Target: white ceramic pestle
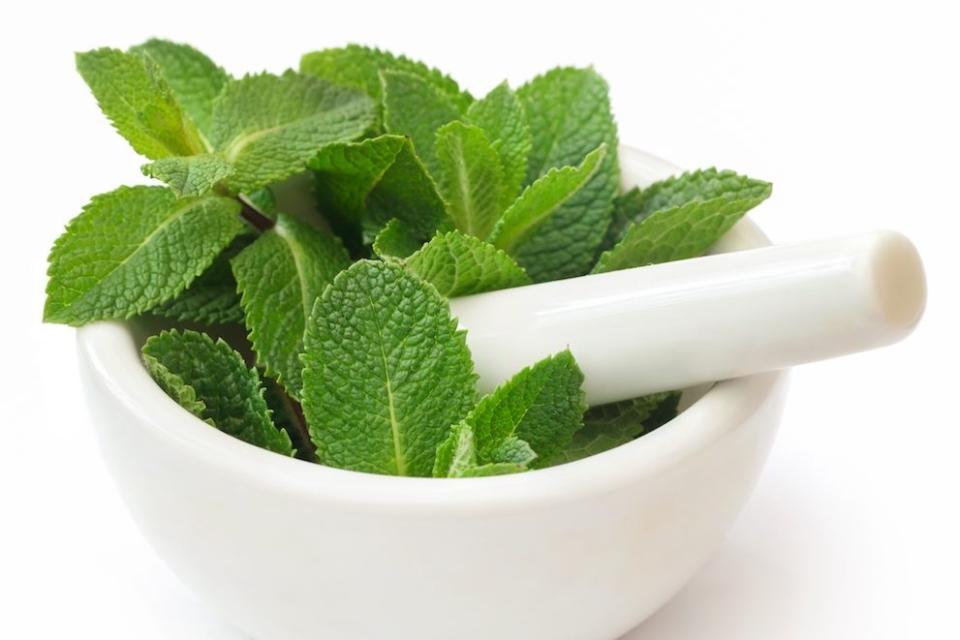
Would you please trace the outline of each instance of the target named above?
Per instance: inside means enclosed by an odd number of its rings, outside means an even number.
[[[480,378],[479,389],[485,393],[535,361],[569,347],[584,372],[587,402],[599,404],[792,366],[892,344],[908,335],[921,317],[926,298],[923,264],[909,239],[889,230],[820,241],[772,246],[485,293],[453,300],[451,306],[466,334]]]

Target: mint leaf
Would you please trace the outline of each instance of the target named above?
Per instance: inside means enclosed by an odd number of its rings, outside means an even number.
[[[369,97],[355,90],[336,86],[319,79],[288,71],[279,76],[268,74],[250,75],[227,84],[215,102],[209,138],[211,144],[235,170],[225,184],[235,192],[251,191],[285,179],[303,170],[306,162],[327,144],[349,141],[360,137],[373,125],[375,118],[375,105]]]
[[[211,191],[217,183],[229,176],[233,171],[231,166],[220,156],[216,154],[200,154],[192,156],[163,158],[142,166],[141,170],[144,175],[163,181],[179,196],[199,196]]]
[[[518,199],[505,212],[494,228],[490,236],[490,242],[515,256],[519,254],[519,249],[543,231],[553,217],[559,214],[576,195],[589,184],[601,165],[607,153],[607,148],[602,146],[587,155],[579,165],[553,169],[527,187]],[[527,261],[535,267],[538,263]]]
[[[575,433],[570,443],[550,460],[551,465],[570,462],[603,452],[631,441],[659,427],[675,417],[680,396],[680,392],[664,392],[630,400],[592,407],[584,414],[584,427]]]
[[[409,256],[421,248],[424,244],[408,224],[398,219],[391,219],[378,233],[372,247],[375,254],[385,260],[392,258],[402,259]]]
[[[553,456],[567,446],[576,431],[580,429],[586,407],[581,387],[584,377],[570,351],[563,351],[521,371],[490,394],[482,398],[464,420],[474,429],[479,463],[502,462],[504,442],[514,436],[528,443],[538,458],[531,463],[533,467],[543,466]]]
[[[116,129],[138,153],[153,159],[204,152],[205,147],[196,128],[179,106],[172,91],[165,81],[157,64],[150,59],[113,49],[103,48],[76,54],[77,69],[93,93],[101,109]]]
[[[237,237],[189,287],[172,300],[155,306],[149,310],[149,314],[182,321],[209,324],[242,323],[244,318],[236,283],[229,261],[251,243],[253,238],[252,234],[245,234]]]
[[[273,424],[256,369],[248,369],[239,353],[222,340],[213,341],[208,335],[196,332],[169,330],[149,338],[142,348],[143,359],[149,371],[158,381],[168,379],[168,373],[176,376],[195,391],[196,397],[204,406],[199,416],[226,433],[250,443],[284,455],[293,455],[290,437]],[[191,407],[197,409],[195,402]]]
[[[114,191],[94,197],[55,243],[49,257],[47,297],[44,313],[45,321],[79,325],[106,318],[129,318],[174,298],[211,264],[216,257],[246,226],[238,215],[240,206],[233,200],[217,197],[177,199],[173,192],[161,187],[120,187]]]
[[[432,285],[445,297],[455,297],[530,284],[530,279],[509,255],[490,244],[457,231],[438,235],[403,262],[407,269]]]
[[[381,81],[379,75],[381,70],[399,71],[408,73],[419,77],[443,93],[462,109],[466,108],[472,100],[470,93],[462,92],[454,80],[435,69],[430,68],[422,63],[373,48],[353,44],[340,48],[332,48],[306,54],[301,58],[300,72],[322,78],[332,83],[359,88],[379,102],[382,97]]]
[[[452,427],[448,436],[438,447],[433,472],[434,477],[475,477],[495,475],[525,471],[536,456],[528,444],[515,437],[508,438],[492,453],[496,462],[478,463],[473,429],[469,423],[462,421]]]
[[[432,236],[437,229],[447,224],[445,206],[438,193],[435,184],[414,152],[411,143],[402,136],[386,135],[356,143],[337,144],[324,147],[307,165],[316,172],[317,195],[322,209],[350,222],[361,222],[376,235],[390,220],[395,218],[405,223],[416,236],[424,240]],[[373,241],[369,233],[366,241]]]
[[[615,246],[602,254],[594,268],[594,272],[603,272],[695,257],[701,255],[720,239],[745,213],[769,197],[772,188],[769,183],[741,176],[729,171],[719,172],[713,169],[689,173],[654,184],[634,198],[635,210],[631,217],[638,222],[628,224],[623,236]]]
[[[501,209],[506,209],[520,193],[526,177],[529,155],[532,148],[532,138],[522,105],[514,92],[504,82],[488,93],[484,98],[473,103],[466,112],[466,121],[480,127],[486,134],[500,158],[504,177],[503,181]]]
[[[298,458],[309,461],[315,461],[315,448],[310,438],[304,419],[299,411],[298,406],[275,380],[266,377],[263,381],[264,391],[264,397],[275,425],[287,433]]]
[[[611,220],[613,200],[619,190],[619,171],[617,159],[617,131],[610,109],[606,83],[593,69],[558,68],[540,76],[518,89],[517,94],[524,107],[533,140],[526,181],[532,182],[553,168],[577,164],[589,152],[603,144],[607,145],[608,153],[592,179],[560,208],[542,227],[511,252],[536,282],[582,275],[590,270]]]
[[[503,211],[503,196],[504,176],[500,157],[480,127],[455,121],[440,127],[436,133],[435,151],[437,158],[437,181],[440,193],[446,204],[448,214],[457,228],[482,240],[487,238]]]
[[[316,300],[335,275],[350,264],[350,259],[340,241],[329,233],[315,229],[284,214],[280,214],[274,227],[264,233],[232,260],[233,271],[239,288],[247,328],[259,364],[265,367],[267,374],[276,378],[293,397],[298,397],[301,389],[301,353],[306,322]]]
[[[476,378],[465,340],[442,297],[432,287],[399,268],[380,262],[360,261],[336,277],[315,305],[306,329],[302,395],[303,407],[320,461],[331,466],[378,473],[421,476],[431,475],[437,446],[446,436],[450,425],[460,421],[474,402]]]
[[[432,176],[438,176],[439,166],[435,151],[435,132],[443,125],[460,117],[461,113],[455,101],[420,76],[404,72],[392,71],[382,71],[381,76],[383,88],[384,126],[387,133],[407,135],[412,142],[417,155],[423,162]]]
[[[131,53],[147,57],[157,64],[163,76],[179,103],[202,133],[208,131],[211,123],[213,101],[219,94],[230,77],[226,72],[198,50],[190,46],[159,39],[151,39],[130,49]]]
[[[155,358],[144,355],[143,360],[150,374],[165,393],[185,409],[196,416],[214,426],[212,421],[205,417],[206,406],[204,402],[197,397],[196,389],[183,381],[181,377],[168,369]]]

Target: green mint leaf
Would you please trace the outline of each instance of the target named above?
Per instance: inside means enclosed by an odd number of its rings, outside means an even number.
[[[276,197],[272,190],[268,186],[243,195],[244,199],[257,211],[270,219],[275,221],[278,215],[278,209]]]
[[[515,437],[506,438],[492,453],[493,462],[479,463],[473,429],[468,422],[462,421],[452,427],[448,436],[437,448],[433,473],[434,477],[477,477],[519,472],[527,470],[529,464],[535,459],[536,455],[527,443]]]
[[[361,260],[336,277],[315,305],[306,329],[302,395],[303,407],[320,461],[331,466],[371,472],[401,475],[430,476],[437,446],[447,435],[450,426],[465,416],[474,402],[476,377],[463,332],[459,331],[446,302],[433,288],[402,269],[380,262]]]
[[[327,144],[350,141],[360,137],[373,125],[375,118],[375,105],[369,97],[355,90],[336,86],[319,79],[288,71],[279,76],[266,73],[248,76],[228,83],[215,101],[209,137],[210,143],[235,170],[225,184],[235,192],[249,192],[285,179],[304,170],[306,162]]]
[[[593,69],[558,68],[536,78],[519,89],[517,93],[524,107],[533,140],[526,182],[532,182],[553,168],[574,165],[590,151],[605,143],[608,152],[592,179],[560,208],[548,221],[512,253],[536,282],[582,275],[590,271],[610,223],[614,199],[619,189],[619,170],[617,158],[617,131],[610,108],[606,83]]]
[[[638,222],[652,212],[644,211],[643,198],[643,193],[637,186],[619,195],[614,201],[614,209],[611,223],[601,247],[601,252],[609,249],[621,240],[628,226],[633,222]]]
[[[603,452],[631,441],[661,426],[676,416],[680,392],[664,392],[630,400],[592,407],[584,414],[584,427],[575,433],[570,443],[550,460],[551,465],[570,462]]]
[[[76,54],[77,69],[93,93],[102,111],[117,130],[137,152],[151,159],[200,153],[206,150],[199,133],[181,108],[156,63],[151,59],[109,48],[104,48]]]
[[[156,305],[173,299],[212,263],[216,257],[246,226],[239,216],[239,205],[233,200],[217,197],[177,199],[171,190],[160,187],[120,187],[114,191],[94,197],[55,243],[49,257],[47,296],[44,312],[45,321],[79,325],[106,318],[127,318],[141,314]]]
[[[417,234],[412,230],[408,224],[394,217],[378,233],[373,243],[373,251],[379,257],[386,260],[406,258],[421,248],[424,244]]]
[[[174,375],[195,390],[196,398],[204,404],[200,416],[224,432],[254,445],[285,455],[293,455],[293,450],[289,436],[273,424],[257,369],[248,369],[240,354],[221,339],[214,342],[208,335],[196,332],[169,330],[149,338],[142,348],[143,358],[148,369],[158,382],[166,377],[165,373],[153,374],[161,368]]]
[[[517,437],[528,443],[537,456],[530,466],[541,466],[569,443],[575,432],[581,428],[583,416],[586,407],[582,390],[583,375],[570,351],[563,351],[521,371],[490,394],[482,398],[464,420],[474,429],[477,451],[477,459],[481,463],[506,461],[496,457],[503,452],[504,441],[511,437]]]
[[[436,179],[440,193],[446,204],[448,214],[457,228],[482,240],[487,238],[504,209],[503,198],[504,175],[500,157],[482,130],[476,126],[454,121],[439,128],[436,132],[435,151],[437,159]]]
[[[150,374],[165,393],[178,403],[182,407],[201,419],[214,426],[212,421],[205,417],[206,407],[205,403],[197,397],[196,389],[184,382],[179,375],[175,374],[153,357],[143,354],[143,360]]]
[[[636,209],[629,216],[638,221],[628,224],[623,236],[615,246],[602,254],[594,268],[596,273],[696,257],[703,254],[725,234],[748,211],[770,196],[771,184],[726,171],[708,170],[689,173],[652,185],[631,200]]]
[[[249,336],[259,364],[265,368],[267,375],[277,378],[292,397],[299,397],[301,389],[301,355],[306,322],[316,300],[335,275],[350,264],[349,256],[340,241],[330,233],[313,228],[286,215],[280,214],[274,227],[264,233],[232,260],[233,273],[237,281]]]
[[[419,76],[405,72],[383,71],[381,77],[383,86],[384,126],[387,133],[405,135],[411,140],[417,155],[423,162],[432,176],[438,176],[439,166],[435,151],[436,131],[443,125],[459,118],[461,113],[456,103],[444,93]]]
[[[508,254],[488,243],[457,231],[453,231],[438,235],[404,261],[406,268],[435,287],[445,297],[454,297],[526,285],[532,283],[526,273]]]
[[[157,64],[164,78],[185,112],[202,132],[209,131],[214,101],[230,78],[228,74],[205,55],[191,46],[158,39],[151,39],[143,43],[131,48],[129,52],[150,58]]]
[[[341,48],[333,48],[305,54],[301,59],[300,72],[322,78],[332,83],[359,88],[379,102],[383,96],[379,74],[382,70],[399,71],[418,76],[442,92],[452,100],[462,109],[466,109],[472,100],[470,94],[462,91],[454,80],[435,69],[430,68],[422,63],[373,48],[351,44]]]
[[[196,196],[203,195],[212,190],[217,183],[229,176],[232,172],[232,167],[220,156],[216,154],[201,154],[192,156],[163,158],[142,166],[141,169],[144,175],[163,181],[179,196]]]
[[[519,250],[534,238],[543,233],[550,220],[564,210],[567,204],[574,199],[580,191],[590,184],[608,152],[606,146],[601,146],[587,155],[579,165],[552,169],[525,189],[521,195],[504,213],[490,234],[490,242],[516,256],[521,255]],[[528,264],[538,269],[536,261],[531,262],[526,254]],[[524,264],[522,259],[517,260]]]
[[[504,82],[488,93],[484,98],[473,103],[466,112],[466,121],[480,127],[491,141],[501,160],[504,178],[503,182],[501,208],[505,210],[519,194],[525,182],[529,157],[532,147],[532,138],[523,107],[515,93]]]
[[[149,314],[181,321],[211,324],[242,323],[244,318],[236,283],[229,261],[253,241],[253,234],[244,234],[237,237],[189,287],[172,300],[155,306],[149,310]]]
[[[402,136],[386,135],[356,143],[332,145],[322,150],[307,164],[316,174],[319,203],[322,209],[350,222],[363,222],[364,228],[374,230],[365,240],[371,242],[378,232],[393,218],[400,220],[418,237],[425,240],[448,223],[444,204],[437,191],[436,185],[415,153],[410,142]]]
[[[287,433],[290,438],[297,457],[309,461],[315,461],[315,447],[310,439],[308,430],[297,405],[276,381],[266,377],[263,381],[264,387],[264,397],[269,408],[275,425]]]

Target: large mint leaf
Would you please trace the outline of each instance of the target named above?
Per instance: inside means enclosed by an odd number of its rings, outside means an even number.
[[[179,196],[196,196],[203,195],[212,190],[216,184],[230,175],[234,169],[218,154],[199,154],[191,156],[163,158],[142,166],[141,169],[144,175],[163,181]]]
[[[244,234],[237,237],[189,287],[172,300],[150,308],[149,314],[181,321],[211,324],[239,323],[243,321],[243,313],[237,288],[237,284],[231,269],[230,260],[253,241],[253,234]]]
[[[443,125],[459,118],[461,113],[456,103],[444,93],[419,76],[405,72],[385,71],[380,74],[383,83],[384,127],[387,132],[408,136],[413,144],[417,155],[428,169],[431,175],[438,176],[439,164],[435,152],[436,131]]]
[[[563,351],[521,371],[490,394],[481,399],[465,420],[473,429],[475,435],[478,461],[482,463],[502,461],[502,448],[509,437],[517,437],[527,443],[538,456],[530,465],[534,467],[545,466],[547,461],[567,446],[576,431],[580,430],[586,406],[582,389],[583,375],[569,351]]]
[[[404,261],[406,268],[435,287],[445,297],[454,297],[525,285],[532,282],[520,266],[505,252],[475,237],[453,231],[438,235]]]
[[[436,448],[446,437],[450,426],[464,417],[474,402],[476,378],[464,337],[443,298],[433,288],[402,269],[380,262],[360,261],[336,277],[315,305],[306,330],[302,398],[303,406],[320,462],[331,466],[385,474],[427,476],[432,473]]]
[[[351,44],[341,48],[334,48],[308,53],[301,58],[300,72],[322,78],[333,83],[361,89],[379,102],[382,97],[382,92],[379,74],[382,70],[399,71],[418,76],[445,94],[464,110],[472,100],[469,94],[462,91],[454,80],[435,69],[430,68],[422,63],[378,49]]]
[[[103,48],[76,54],[76,65],[79,72],[92,91],[101,109],[116,129],[138,153],[153,159],[204,152],[205,146],[198,131],[177,102],[173,92],[166,82],[158,65],[151,59],[114,49]]]
[[[148,369],[166,390],[170,374],[176,376],[181,382],[192,388],[203,407],[199,415],[222,431],[249,443],[285,455],[292,455],[293,451],[288,434],[274,426],[264,396],[264,392],[256,369],[248,369],[240,354],[222,340],[213,341],[208,335],[196,332],[170,330],[149,338],[142,348],[144,361]],[[194,403],[185,408],[195,412],[199,406]]]
[[[239,204],[232,200],[219,197],[177,199],[173,192],[161,187],[120,187],[114,191],[94,197],[81,214],[72,220],[52,248],[49,258],[47,297],[44,313],[45,321],[79,325],[105,318],[128,318],[174,298],[211,264],[216,257],[246,226],[239,216]]]
[[[526,442],[514,437],[509,437],[496,449],[492,452],[492,462],[481,463],[478,458],[473,428],[468,422],[463,421],[453,426],[447,438],[438,446],[433,472],[434,477],[475,477],[506,474],[525,471],[537,456]]]
[[[487,238],[504,209],[503,199],[504,179],[503,167],[499,155],[481,128],[455,121],[442,126],[436,133],[437,182],[441,195],[447,205],[447,211],[455,226],[462,231],[483,240]]]
[[[559,464],[588,457],[627,443],[659,427],[675,417],[680,396],[680,392],[664,392],[630,400],[592,407],[584,414],[584,427],[575,433],[570,443],[550,460],[550,464]]]
[[[655,184],[631,199],[634,210],[623,215],[636,221],[628,224],[618,243],[600,256],[593,271],[603,272],[695,257],[703,254],[714,244],[748,211],[770,196],[771,190],[769,183],[741,176],[732,172],[710,169],[690,173]]]
[[[527,187],[521,195],[504,213],[490,235],[490,241],[498,247],[514,255],[521,255],[520,250],[549,225],[551,219],[563,211],[568,203],[577,197],[578,193],[588,186],[601,165],[608,152],[606,148],[602,146],[587,155],[579,165],[553,169]]]
[[[350,264],[350,259],[340,241],[328,232],[315,229],[284,214],[280,214],[274,227],[264,233],[231,261],[239,290],[250,340],[257,355],[257,363],[265,367],[267,374],[278,379],[292,396],[298,397],[301,389],[301,355],[306,322],[316,300],[335,275]]]
[[[471,123],[480,127],[491,141],[501,160],[504,178],[501,193],[501,209],[506,209],[519,194],[526,178],[529,154],[532,148],[532,138],[522,105],[516,95],[505,82],[488,93],[484,98],[473,103],[466,112],[466,120]]]
[[[619,171],[617,157],[617,131],[610,109],[606,83],[593,69],[558,68],[536,78],[519,89],[517,93],[524,107],[533,141],[526,181],[532,182],[553,168],[577,164],[589,152],[602,144],[607,145],[608,153],[592,179],[560,208],[545,225],[519,245],[514,255],[536,282],[581,275],[588,272],[592,266],[611,220],[613,201],[619,187]]]
[[[210,143],[235,170],[225,183],[235,192],[251,191],[285,179],[303,170],[306,162],[327,144],[350,141],[360,137],[373,125],[375,118],[375,105],[369,97],[357,90],[336,86],[322,80],[289,71],[279,76],[264,73],[229,82],[215,101],[209,137]]]
[[[202,132],[208,132],[211,123],[213,102],[229,79],[229,75],[205,55],[191,46],[158,39],[151,39],[139,45],[131,48],[130,52],[151,58],[158,66],[161,72],[183,109]]]
[[[436,230],[448,224],[444,203],[439,195],[435,184],[414,152],[410,142],[402,136],[384,135],[357,143],[335,144],[324,148],[307,165],[316,172],[318,200],[322,210],[350,222],[359,223],[378,232],[392,219],[400,220],[423,241],[432,236]]]

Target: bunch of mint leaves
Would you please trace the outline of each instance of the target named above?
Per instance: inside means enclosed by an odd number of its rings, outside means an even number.
[[[50,254],[45,320],[77,326],[104,319],[163,318],[173,327],[145,340],[143,363],[169,396],[211,426],[268,450],[340,468],[395,475],[458,477],[511,473],[576,460],[630,441],[666,422],[676,413],[679,393],[664,393],[587,409],[582,390],[583,376],[569,350],[533,364],[479,400],[471,355],[446,301],[451,297],[699,256],[770,192],[770,184],[725,171],[703,169],[620,194],[617,132],[604,80],[592,69],[556,68],[513,90],[505,82],[477,99],[443,73],[405,57],[357,45],[308,53],[297,71],[233,77],[191,46],[154,39],[125,51],[105,48],[77,54],[77,68],[114,128],[148,161],[142,172],[166,186],[124,186],[92,198],[55,243]]]

